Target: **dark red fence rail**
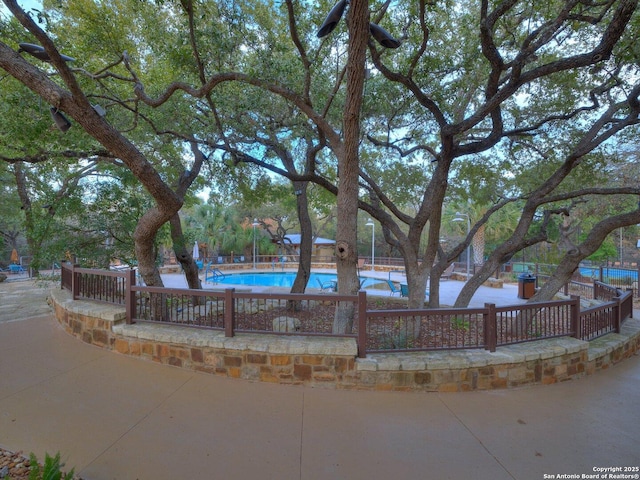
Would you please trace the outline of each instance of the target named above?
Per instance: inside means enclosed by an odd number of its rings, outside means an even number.
[[[579,314],[579,301],[577,297],[570,300],[547,302],[539,302],[522,305],[501,307],[495,307],[496,335],[498,345],[505,345],[538,340],[542,338],[550,338],[575,335],[576,330],[576,320]]]
[[[334,335],[331,330],[337,302],[349,302],[357,309],[359,297],[353,296],[294,294],[268,294],[237,292],[232,288],[221,291],[198,290],[135,286],[131,288],[135,295],[135,301],[131,303],[127,317],[132,322],[159,322],[187,326],[224,330],[231,337],[237,332],[250,333],[273,333],[307,335]]]
[[[467,309],[371,310],[366,311],[366,322],[359,327],[366,330],[366,352],[432,350],[445,350],[475,348],[487,348],[485,334],[488,312],[488,308],[465,308]],[[359,351],[365,350],[360,346]]]
[[[132,287],[135,285],[135,270],[112,271],[80,268],[74,265],[67,265],[63,264],[61,270],[61,287],[71,291],[74,299],[83,299],[118,305],[124,305]]]
[[[482,308],[444,309],[416,309],[380,310],[375,308],[375,301],[368,303],[366,292],[362,291],[352,297],[329,294],[268,294],[237,292],[232,288],[220,291],[135,286],[135,270],[114,272],[63,266],[61,285],[73,293],[73,299],[85,299],[126,306],[127,323],[150,322],[224,331],[226,336],[232,336],[239,332],[300,335],[344,336],[331,333],[337,305],[343,303],[354,310],[353,330],[348,336],[357,337],[359,356],[377,352],[469,349],[474,348],[495,351],[499,346],[564,336],[590,340],[611,332],[619,332],[622,322],[633,314],[633,290],[624,291],[596,281],[592,288],[593,296],[606,303],[581,311],[579,296],[566,300],[499,307],[488,303]]]

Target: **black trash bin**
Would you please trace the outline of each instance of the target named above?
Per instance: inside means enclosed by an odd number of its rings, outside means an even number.
[[[536,276],[528,273],[524,273],[518,276],[518,297],[522,299],[528,299],[534,296],[535,292]]]

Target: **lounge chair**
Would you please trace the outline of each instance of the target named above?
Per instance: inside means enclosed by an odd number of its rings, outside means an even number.
[[[333,280],[331,280],[323,282],[318,278],[316,278],[317,283],[321,291],[332,291],[330,292],[336,291],[337,283]]]
[[[391,291],[391,296],[392,296],[397,293],[399,294],[401,293],[401,289],[397,288],[397,287],[394,282],[390,281],[392,280],[387,280],[387,282]]]
[[[450,279],[454,272],[454,268],[455,266],[456,265],[452,264],[448,266],[442,274],[440,278],[442,279],[440,280],[446,280]]]
[[[400,287],[401,297],[407,297],[409,296],[408,285],[406,284],[400,284]],[[429,297],[429,290],[426,290],[425,292],[425,296],[428,297]]]

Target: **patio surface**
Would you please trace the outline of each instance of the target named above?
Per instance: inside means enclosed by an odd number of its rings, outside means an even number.
[[[474,295],[469,305],[471,307],[484,307],[484,303],[493,303],[499,306],[521,304],[527,301],[518,298],[518,285],[505,283],[503,288],[496,288],[481,286]],[[440,284],[440,304],[444,306],[452,306],[463,287],[465,282],[454,280],[443,280]],[[390,278],[388,272],[361,270],[361,276],[376,278],[385,283],[389,278],[396,283],[406,283],[406,276],[399,273],[392,273]],[[166,287],[179,288],[186,288],[187,284],[183,274],[163,274],[162,277]],[[383,289],[366,289],[368,295],[390,296],[391,291],[385,284]],[[276,288],[282,291],[280,287],[263,287],[241,285],[237,288],[248,288],[256,292],[271,291]],[[203,282],[203,288],[223,288],[233,286],[207,282]],[[235,271],[228,273],[271,273],[272,269]],[[313,272],[324,273],[335,273],[335,270],[321,269],[313,269]],[[297,270],[287,269],[275,269],[275,274],[282,271],[293,272]],[[309,284],[310,290],[315,286]],[[204,281],[204,275],[200,276]]]
[[[34,452],[39,457],[60,451],[69,468],[74,467],[85,480],[118,479],[398,479],[538,479],[598,473],[597,468],[639,467],[640,423],[640,355],[585,378],[554,385],[498,391],[439,394],[347,391],[256,383],[201,374],[131,358],[85,344],[67,335],[44,306],[47,290],[34,287],[31,281],[0,283],[0,445],[14,451]]]

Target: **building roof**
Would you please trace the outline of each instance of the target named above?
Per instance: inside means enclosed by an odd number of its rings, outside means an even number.
[[[301,241],[301,234],[289,234],[285,236],[285,242],[294,245],[300,245]],[[314,240],[314,245],[318,246],[321,245],[335,245],[335,240],[319,237]]]

